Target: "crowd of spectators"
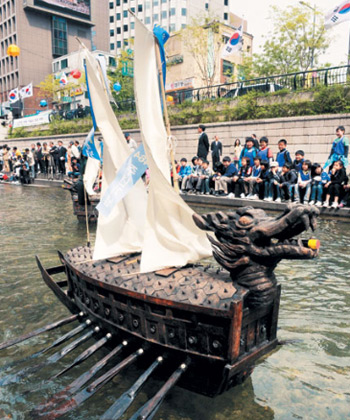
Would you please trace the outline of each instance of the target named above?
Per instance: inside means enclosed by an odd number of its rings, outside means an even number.
[[[51,140],[49,143],[45,142],[39,142],[31,144],[30,148],[26,148],[21,151],[15,146],[11,148],[6,144],[0,147],[0,171],[2,179],[27,184],[31,183],[38,175],[43,174],[49,178],[54,178],[54,176],[62,178],[66,175],[70,177],[78,177],[80,173],[81,147],[78,141],[71,141],[66,149],[61,140],[56,143]]]
[[[233,156],[222,156],[222,145],[216,135],[210,145],[204,126],[200,125],[198,129],[199,137],[197,155],[192,158],[192,166],[188,163],[186,158],[182,158],[177,166],[177,173],[175,177],[183,194],[200,194],[243,198],[245,199],[281,202],[294,202],[334,208],[350,205],[350,187],[346,173],[349,141],[345,136],[345,127],[339,126],[336,130],[337,137],[333,143],[331,152],[327,161],[324,165],[308,160],[303,150],[297,150],[293,160],[287,148],[287,140],[281,139],[278,143],[278,151],[275,156],[269,145],[268,137],[262,136],[259,141],[255,135],[246,138],[244,144],[237,138],[234,143]],[[207,157],[211,152],[212,168],[210,168]]]

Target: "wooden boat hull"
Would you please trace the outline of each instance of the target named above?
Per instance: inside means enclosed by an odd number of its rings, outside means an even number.
[[[188,356],[191,360],[191,366],[180,380],[179,385],[194,392],[213,397],[240,383],[249,376],[256,361],[278,345],[276,336],[280,295],[280,287],[276,287],[276,295],[272,304],[255,310],[246,307],[244,301],[246,293],[244,289],[238,290],[227,309],[210,308],[185,302],[169,300],[123,288],[90,275],[83,266],[73,264],[68,257],[58,253],[63,265],[46,270],[37,257],[38,266],[45,282],[65,306],[73,313],[83,312],[102,329],[120,338],[135,342],[135,346],[142,346],[152,359],[155,354],[161,355],[171,361],[171,365],[181,362]],[[64,271],[67,277],[66,281],[55,282],[52,275]],[[103,263],[102,270],[108,271],[113,264]],[[159,374],[166,376],[169,372],[165,367]],[[144,357],[145,364],[151,359]]]

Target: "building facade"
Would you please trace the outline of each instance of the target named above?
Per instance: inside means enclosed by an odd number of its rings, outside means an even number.
[[[219,23],[216,38],[218,46],[215,52],[212,56],[214,61],[210,67],[207,61],[209,60],[208,47],[206,44],[202,47],[204,51],[200,67],[198,64],[198,54],[196,59],[183,41],[180,33],[176,33],[171,36],[165,45],[167,58],[167,77],[166,90],[169,95],[173,97],[175,102],[182,102],[192,96],[192,92],[187,90],[195,89],[206,86],[208,83],[207,71],[211,66],[213,74],[210,84],[212,86],[221,84],[234,82],[240,79],[243,62],[243,57],[251,57],[253,48],[253,36],[246,31],[247,27],[247,22],[236,16],[237,20],[243,27],[243,49],[223,58],[221,57],[221,53],[227,42],[236,30],[231,24]],[[208,34],[204,36],[205,40],[208,38]],[[206,73],[204,76],[203,71]]]
[[[114,0],[109,2],[110,51],[119,55],[122,49],[127,47],[130,39],[134,37],[134,18],[128,10],[130,9],[148,28],[152,29],[154,24],[158,24],[170,33],[178,31],[191,23],[192,19],[201,16],[209,15],[223,22],[229,23],[229,0]]]
[[[105,51],[109,51],[108,16],[108,0],[0,0],[0,101],[4,111],[4,105],[8,105],[8,93],[15,88],[20,88],[31,83],[35,86],[45,79],[48,74],[52,72],[52,60],[78,49],[79,45],[76,36],[91,50],[99,49]],[[12,59],[7,56],[7,49],[10,44],[15,44],[20,47],[20,56]],[[35,104],[35,99],[26,98],[24,105],[27,110],[26,114],[31,113]],[[38,89],[34,88],[34,98],[37,93]],[[31,103],[29,108],[26,102]]]

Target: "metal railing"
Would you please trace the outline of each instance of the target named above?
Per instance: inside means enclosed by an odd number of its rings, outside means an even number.
[[[311,89],[317,86],[321,86],[342,85],[350,83],[350,65],[320,69],[265,77],[254,78],[253,79],[192,89],[186,89],[166,92],[167,95],[173,97],[170,103],[174,105],[188,102],[192,103],[197,101],[223,99],[227,99],[237,97],[253,91],[265,93],[270,92],[275,92],[284,89],[291,91],[303,91]],[[117,102],[119,111],[134,111],[136,108],[134,98]]]

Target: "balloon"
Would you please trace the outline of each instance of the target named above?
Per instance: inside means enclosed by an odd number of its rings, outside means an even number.
[[[42,107],[46,107],[47,105],[47,101],[43,99],[44,100],[41,100],[39,104],[41,108]]]
[[[121,89],[121,87],[120,83],[117,82],[113,84],[113,89],[117,92],[119,92]]]
[[[78,79],[81,77],[81,72],[77,69],[75,70],[73,70],[70,74],[73,78]]]
[[[166,99],[167,99],[168,102],[172,102],[174,100],[173,96],[168,95]]]

